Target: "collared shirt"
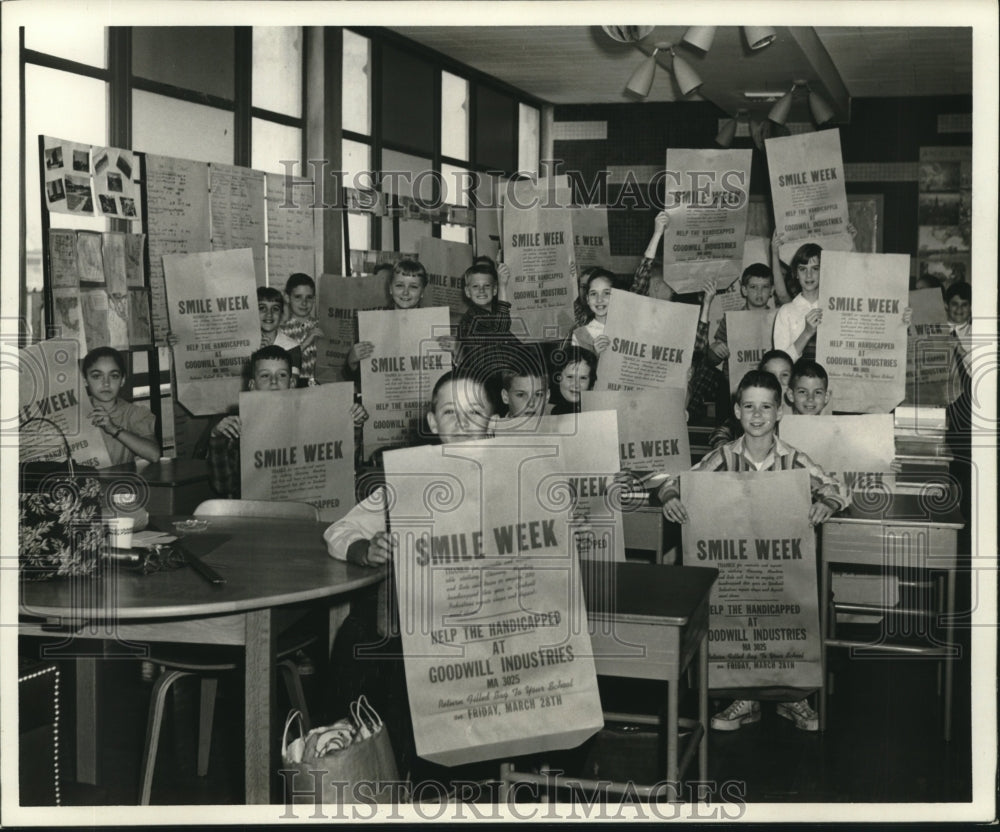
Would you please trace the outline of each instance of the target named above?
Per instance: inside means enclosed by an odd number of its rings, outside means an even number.
[[[744,435],[737,439],[714,449],[693,467],[691,471],[773,471],[797,469],[805,469],[809,472],[812,501],[820,501],[836,511],[844,510],[851,502],[850,491],[839,479],[827,473],[803,452],[796,449],[775,436],[772,447],[764,459],[759,462],[752,459],[746,454]],[[679,478],[675,475],[656,474],[644,480],[647,487],[659,486],[658,495],[663,503],[680,496]]]
[[[111,408],[107,411],[112,423],[135,435],[156,442],[155,430],[156,418],[152,412],[146,408],[117,398]],[[135,454],[119,440],[101,430],[103,440],[113,466],[129,463],[135,461]]]
[[[788,303],[781,306],[777,311],[774,322],[773,333],[773,348],[787,352],[794,362],[811,351],[808,344],[801,354],[795,347],[795,342],[804,331],[806,317],[811,310],[819,308],[819,303],[806,300],[803,295],[799,294]],[[815,341],[811,339],[812,350],[815,350]]]

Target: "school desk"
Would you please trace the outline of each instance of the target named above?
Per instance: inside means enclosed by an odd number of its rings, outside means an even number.
[[[102,470],[101,475],[133,478],[141,492],[145,495],[145,509],[151,515],[178,515],[191,513],[199,503],[216,496],[209,486],[206,460],[164,458],[157,462],[137,468],[133,463]]]
[[[713,568],[580,560],[590,638],[598,675],[667,681],[665,775],[668,782],[675,784],[697,752],[699,781],[708,780],[708,644],[709,596],[719,571]],[[678,704],[681,677],[696,658],[698,671],[698,717],[695,721],[678,717]],[[510,763],[501,765],[501,779],[504,789],[514,781],[560,786],[577,785],[587,789],[598,788],[598,781],[537,775],[515,771]],[[660,725],[659,716],[605,713],[606,720]],[[681,752],[679,728],[691,729]],[[650,786],[635,786],[638,795],[650,796]],[[610,790],[622,791],[626,784],[612,784]]]
[[[201,559],[227,579],[225,584],[214,586],[189,567],[143,575],[123,569],[113,570],[102,578],[22,583],[20,598],[20,633],[51,638],[60,631],[67,635],[54,653],[75,658],[77,670],[77,775],[80,782],[97,783],[99,774],[97,657],[73,650],[76,639],[95,639],[122,652],[153,642],[241,645],[245,651],[245,767],[246,803],[270,803],[272,777],[276,769],[275,692],[276,609],[284,605],[321,600],[331,606],[331,638],[348,611],[351,592],[383,580],[385,571],[346,564],[328,556],[322,535],[327,523],[254,518],[212,517],[206,533],[226,537]],[[153,518],[153,526],[167,530],[173,518]]]
[[[949,489],[925,494],[885,494],[869,502],[862,494],[855,494],[853,503],[845,512],[826,521],[821,528],[821,548],[822,560],[820,594],[823,667],[827,667],[827,652],[831,647],[848,648],[870,657],[888,654],[922,655],[943,660],[944,682],[943,734],[947,742],[951,735],[953,667],[958,648],[954,643],[955,590],[957,563],[957,535],[964,524],[953,492]],[[943,641],[928,640],[925,644],[873,643],[833,637],[830,626],[833,604],[830,595],[831,564],[875,566],[886,574],[908,569],[944,575],[944,591],[938,593],[936,609],[887,608],[877,605],[853,604],[842,608],[850,612],[906,615],[932,622],[940,617],[944,627],[931,629],[931,634],[942,633]],[[820,687],[819,711],[821,731],[825,728],[827,712],[826,687]]]

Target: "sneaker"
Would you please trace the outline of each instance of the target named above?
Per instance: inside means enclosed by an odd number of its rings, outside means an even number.
[[[714,729],[724,731],[731,731],[738,730],[742,725],[760,722],[761,714],[759,702],[750,700],[737,700],[725,709],[712,717],[710,725]]]
[[[819,730],[819,719],[816,711],[812,709],[806,699],[793,702],[782,702],[777,704],[776,711],[779,716],[791,720],[797,728],[804,731],[815,732]]]

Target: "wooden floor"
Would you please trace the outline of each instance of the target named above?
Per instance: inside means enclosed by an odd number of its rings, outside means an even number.
[[[762,722],[731,733],[710,732],[710,781],[734,783],[747,802],[787,803],[840,802],[961,802],[971,799],[970,733],[968,661],[957,664],[954,738],[950,744],[942,741],[934,662],[913,659],[849,660],[844,650],[834,654],[835,685],[828,730],[823,734],[803,733],[775,714],[773,704],[764,703]],[[237,804],[242,802],[242,763],[241,688],[235,676],[221,683],[208,776],[200,778],[195,774],[197,708],[194,683],[185,679],[173,705],[169,707],[152,790],[153,804]],[[142,680],[138,662],[115,660],[103,666],[104,713],[112,715],[103,724],[104,785],[97,787],[72,783],[72,711],[63,715],[64,805],[135,805],[138,794],[139,767],[151,684]],[[611,726],[576,752],[560,756],[557,764],[584,776],[630,777],[641,783],[660,781],[655,735]],[[601,680],[606,708],[653,711],[663,692],[657,684]],[[343,714],[325,714],[318,676],[303,678],[317,715],[336,718]],[[463,779],[491,777],[492,765],[461,773]],[[693,707],[693,702],[683,702],[682,712]]]

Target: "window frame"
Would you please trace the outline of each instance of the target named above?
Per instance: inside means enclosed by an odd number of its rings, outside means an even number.
[[[380,191],[382,183],[381,161],[383,149],[418,156],[428,157],[427,150],[383,139],[382,131],[381,76],[384,44],[390,44],[393,48],[407,52],[431,65],[434,77],[431,119],[433,126],[433,148],[430,154],[431,168],[440,178],[443,163],[468,170],[475,174],[490,174],[509,179],[517,175],[518,154],[517,141],[513,148],[512,169],[499,170],[476,159],[476,113],[480,86],[515,98],[516,104],[526,104],[543,113],[545,102],[511,85],[452,59],[439,52],[382,27],[347,26],[340,29],[368,38],[370,45],[370,89],[371,134],[367,135],[346,129],[340,130],[341,138],[368,145],[372,162],[374,186]],[[443,154],[441,148],[442,74],[443,70],[464,80],[469,84],[469,112],[468,159],[461,159]],[[382,222],[372,222],[369,216],[369,238],[374,249],[383,249]],[[432,236],[441,238],[441,223],[435,222],[431,224]],[[519,107],[515,122],[515,136],[520,136]],[[435,199],[439,198],[438,179],[434,179]],[[344,251],[345,263],[350,259],[346,245]],[[541,138],[539,134],[539,157],[541,157]]]

